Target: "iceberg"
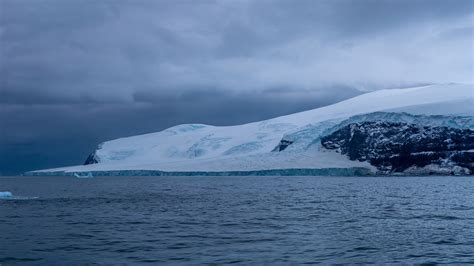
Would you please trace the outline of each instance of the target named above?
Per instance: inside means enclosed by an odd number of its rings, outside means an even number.
[[[39,197],[30,197],[14,196],[13,193],[12,193],[8,191],[3,191],[5,192],[0,192],[0,200],[23,200],[36,199]]]
[[[13,197],[13,194],[12,193],[8,191],[3,191],[5,192],[0,192],[0,199],[11,198]]]

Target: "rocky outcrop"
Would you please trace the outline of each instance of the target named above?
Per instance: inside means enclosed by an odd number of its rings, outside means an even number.
[[[337,151],[348,156],[350,160],[367,161],[376,167],[381,173],[395,173],[399,172],[431,174],[470,174],[474,173],[474,130],[438,126],[421,126],[417,124],[378,121],[374,122],[365,122],[349,124],[326,136],[321,138],[321,143],[324,148]]]
[[[95,164],[99,163],[99,161],[98,157],[97,157],[95,152],[92,152],[87,158],[85,162],[84,161],[84,165]]]
[[[278,145],[272,150],[273,152],[278,151],[278,152],[281,151],[285,150],[287,147],[293,143],[293,141],[282,139]]]

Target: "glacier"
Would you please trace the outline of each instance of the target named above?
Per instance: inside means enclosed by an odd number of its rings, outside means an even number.
[[[368,93],[334,104],[320,108],[258,122],[232,126],[216,126],[201,124],[187,124],[175,126],[159,132],[117,139],[102,143],[92,152],[83,165],[41,170],[24,173],[28,175],[72,175],[76,173],[91,172],[94,176],[109,175],[301,175],[367,175],[380,173],[377,168],[368,161],[352,160],[342,153],[322,147],[321,138],[354,123],[381,121],[437,127],[444,127],[474,130],[474,86],[469,84],[438,84],[413,88],[380,90]]]

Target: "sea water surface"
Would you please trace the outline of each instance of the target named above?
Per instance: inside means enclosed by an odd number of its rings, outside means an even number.
[[[101,177],[86,179],[67,177],[22,177],[0,178],[0,192],[10,191],[13,196],[0,198],[0,265],[19,263],[58,265],[99,263],[104,264],[172,263],[183,264],[211,263],[274,264],[325,263],[474,263],[474,177],[258,177]]]

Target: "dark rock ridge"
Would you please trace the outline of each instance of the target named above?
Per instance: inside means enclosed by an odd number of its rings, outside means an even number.
[[[98,155],[97,157],[97,151],[101,149],[104,144],[105,143],[100,143],[94,151],[89,154],[89,155],[84,163],[84,165],[100,163],[100,159]]]
[[[95,164],[99,163],[99,161],[96,155],[95,151],[93,152],[89,155],[84,163],[84,165]]]
[[[370,122],[352,123],[341,128],[326,136],[321,138],[321,143],[324,148],[337,151],[348,156],[350,160],[367,161],[376,166],[380,173],[413,172],[417,169],[426,168],[419,173],[427,174],[434,173],[455,174],[474,174],[474,130],[467,128],[463,129],[440,126],[421,126],[416,124],[381,121]]]
[[[97,155],[96,152],[102,148],[103,144],[102,142],[101,145],[100,143],[95,151],[94,151],[89,155],[84,163],[84,165],[95,164],[100,163],[100,159]]]
[[[282,139],[280,142],[272,151],[282,151],[286,149],[287,147],[293,143],[293,141]]]
[[[433,115],[417,115],[401,112],[402,113],[390,112],[374,112],[372,113],[358,115],[345,119],[332,119],[308,125],[298,130],[285,135],[280,142],[272,151],[275,152],[291,150],[306,149],[314,145],[319,145],[321,141],[321,137],[328,135],[350,124],[356,123],[381,121],[397,123],[402,123],[422,125],[428,125],[432,127],[470,128],[474,128],[474,116],[455,116]]]

